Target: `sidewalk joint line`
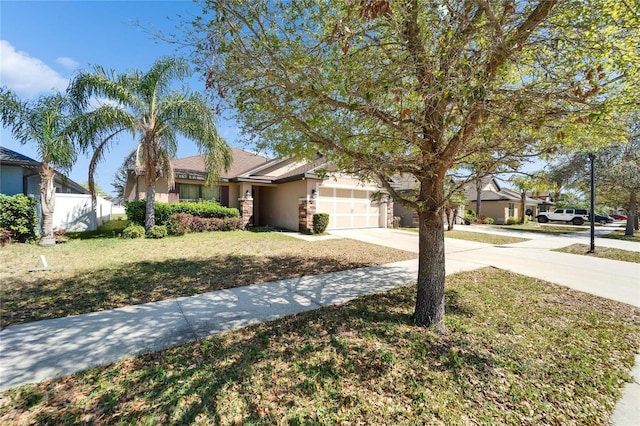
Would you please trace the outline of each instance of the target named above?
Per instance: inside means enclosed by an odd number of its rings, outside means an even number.
[[[192,335],[195,340],[196,341],[200,340],[199,336],[197,334],[194,329],[192,325],[185,314],[180,304],[179,300],[175,300],[179,310],[188,326],[190,331]]]

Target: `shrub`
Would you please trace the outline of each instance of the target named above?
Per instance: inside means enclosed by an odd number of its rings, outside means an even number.
[[[4,247],[6,243],[11,243],[11,233],[8,229],[0,228],[0,246]]]
[[[149,238],[158,239],[163,238],[167,236],[167,227],[163,225],[154,225],[156,226],[152,226],[146,234],[146,237]]]
[[[313,216],[313,221],[312,225],[314,233],[319,234],[324,233],[329,223],[329,214],[325,213],[315,213]]]
[[[139,225],[128,225],[122,232],[122,238],[131,238],[129,239],[137,238],[141,238],[145,236],[145,230],[143,226]]]
[[[170,216],[168,227],[168,231],[170,235],[183,235],[187,232],[191,232],[191,225],[193,218],[191,215],[182,213],[177,213]]]
[[[65,242],[66,240],[64,237],[67,232],[66,229],[56,228],[53,229],[53,234],[57,242]]]
[[[170,209],[172,213],[185,213],[204,218],[215,218],[238,217],[240,216],[238,209],[225,207],[215,202],[203,202],[199,203],[191,202],[182,202],[180,203],[166,204]]]
[[[130,201],[125,203],[125,212],[128,220],[134,224],[139,225],[144,225],[145,215],[145,211],[146,203],[143,199],[138,201]]]
[[[487,217],[484,215],[481,214],[476,216],[476,223],[479,224],[485,224],[486,222]]]
[[[464,217],[464,222],[466,225],[470,225],[471,223],[475,223],[477,218],[476,217],[476,213],[472,210],[467,209],[465,212]]]
[[[170,218],[175,214],[181,213],[203,218],[215,218],[240,217],[239,210],[233,208],[224,207],[215,202],[209,202],[195,203],[191,202],[177,203],[171,203],[155,202],[155,224],[169,226]],[[128,219],[132,222],[139,225],[144,225],[146,205],[146,200],[139,200],[126,203],[125,209]]]
[[[506,225],[513,225],[520,224],[521,222],[520,218],[514,217],[508,217],[506,223]]]
[[[172,235],[182,235],[188,232],[223,231],[241,230],[244,229],[241,217],[209,218],[204,218],[184,213],[176,213],[170,218],[169,225],[169,233]]]
[[[489,224],[490,225],[494,223],[494,219],[491,217],[487,217],[484,219],[484,223],[487,224]]]
[[[9,196],[0,194],[0,228],[10,231],[12,240],[23,242],[35,241],[37,235],[38,221],[36,211],[37,202],[35,198],[30,197],[20,194],[13,196]]]
[[[192,232],[204,232],[206,229],[206,220],[200,217],[196,216],[192,216],[192,220],[190,228],[191,233]]]
[[[241,217],[229,217],[221,219],[221,223],[220,230],[225,231],[244,230],[244,226]]]

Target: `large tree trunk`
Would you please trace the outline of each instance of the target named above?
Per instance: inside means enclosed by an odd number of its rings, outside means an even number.
[[[637,195],[633,190],[630,195],[630,198],[628,211],[626,227],[625,232],[625,236],[634,236],[634,229],[638,229],[637,203]]]
[[[475,181],[476,191],[476,217],[481,214],[481,202],[482,186],[482,182],[479,178]]]
[[[149,229],[155,225],[155,182],[151,181],[152,182],[148,182],[146,192],[146,198],[145,221],[145,230],[149,232]]]
[[[40,170],[40,201],[42,217],[42,232],[39,245],[44,246],[55,246],[56,242],[53,232],[53,216],[55,205],[55,188],[54,184],[55,170],[51,168],[47,167]]]
[[[445,331],[443,322],[444,316],[445,262],[444,239],[444,229],[440,212],[443,197],[442,184],[434,182],[428,192],[433,193],[426,197],[425,209],[418,212],[419,218],[419,266],[417,282],[417,293],[414,320],[418,325],[436,328],[440,332]]]
[[[521,221],[523,225],[525,222],[525,212],[526,196],[526,192],[522,191],[521,194],[520,210]]]

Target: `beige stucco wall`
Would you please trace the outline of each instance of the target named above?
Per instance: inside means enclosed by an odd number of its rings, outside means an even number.
[[[481,203],[481,214],[487,217],[493,218],[495,224],[504,224],[508,216],[509,210],[509,202],[485,202],[487,201]],[[519,210],[517,205],[514,205],[514,216],[516,216]],[[474,211],[475,209],[475,203],[474,205]]]
[[[259,186],[259,223],[266,226],[277,227],[298,231],[298,200],[308,195],[308,180],[285,183],[277,186]]]
[[[321,187],[325,187],[338,188],[342,187],[352,189],[368,189],[373,191],[378,189],[378,186],[376,184],[367,182],[362,182],[356,178],[350,175],[338,174],[333,174],[326,179],[320,182],[318,186]]]

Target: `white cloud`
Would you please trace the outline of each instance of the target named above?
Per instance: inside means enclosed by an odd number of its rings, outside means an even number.
[[[60,65],[68,69],[74,70],[78,65],[78,62],[69,57],[58,57],[60,58],[56,58],[56,62]]]
[[[31,56],[27,52],[17,51],[7,40],[0,40],[0,84],[9,88],[16,92],[20,97],[27,98],[31,98],[40,93],[45,92],[50,92],[53,88],[63,92],[68,86],[69,80],[61,75],[39,59]]]

